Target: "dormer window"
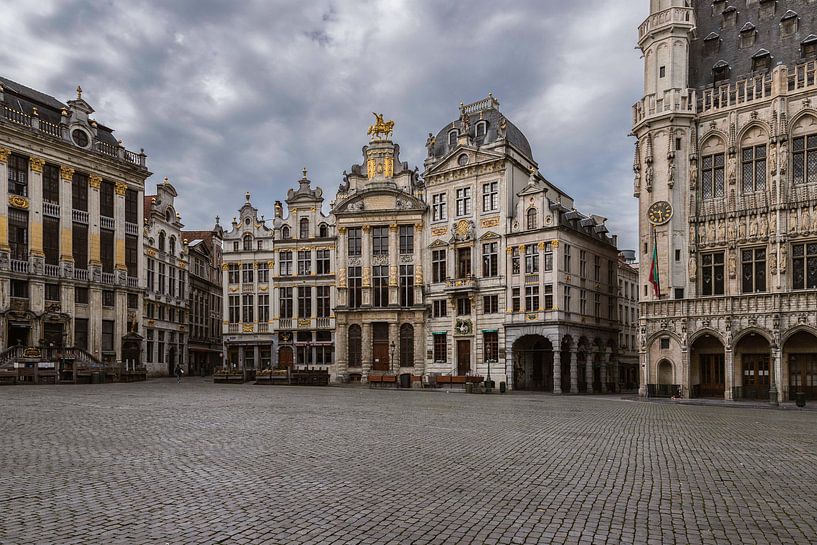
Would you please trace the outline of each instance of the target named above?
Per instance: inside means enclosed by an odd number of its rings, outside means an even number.
[[[716,85],[724,81],[729,79],[730,75],[730,68],[728,64],[724,61],[720,59],[713,67],[713,80]]]
[[[289,226],[285,225],[281,228],[281,233],[282,239],[287,240],[285,239],[290,239],[291,235],[290,234],[290,230]]]
[[[768,71],[771,67],[771,61],[772,59],[770,53],[766,49],[762,49],[755,53],[752,57],[752,68],[753,72],[764,72]]]
[[[813,57],[817,56],[817,35],[811,34],[801,42],[801,56],[805,58],[806,57]]]
[[[328,227],[325,223],[321,223],[319,227],[319,237],[322,238],[328,238]]]
[[[459,131],[455,129],[451,130],[448,134],[448,139],[449,147],[455,147],[457,144],[458,139],[459,135]]]
[[[299,239],[309,239],[309,220],[303,217],[300,221]]]
[[[736,26],[738,12],[736,6],[729,6],[723,10],[722,15],[722,24],[723,28],[728,28]]]
[[[721,40],[720,37],[717,33],[713,32],[704,38],[704,54],[707,55],[713,54],[719,52]]]
[[[796,33],[798,29],[799,23],[799,18],[796,12],[788,10],[781,19],[780,23],[781,33],[783,36],[787,36]]]
[[[764,19],[773,17],[776,11],[777,4],[776,0],[760,0],[760,5],[758,14],[761,19]]]
[[[175,255],[176,245],[176,238],[172,235],[169,240],[169,252],[171,255]]]
[[[166,247],[166,237],[164,232],[163,231],[159,233],[158,242],[158,247],[159,251],[164,252]]]
[[[248,234],[243,237],[243,250],[246,251],[252,251],[252,236]]]
[[[487,121],[480,121],[476,124],[475,131],[475,139],[481,139],[485,137],[487,133]]]
[[[755,42],[757,34],[756,28],[754,24],[748,21],[741,29],[739,35],[740,44],[740,48],[745,48],[753,46]]]
[[[527,210],[527,219],[526,217],[527,225],[527,229],[532,230],[537,228],[537,211],[534,207]]]

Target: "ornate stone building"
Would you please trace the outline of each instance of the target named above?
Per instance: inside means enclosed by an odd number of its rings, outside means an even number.
[[[275,202],[275,216],[273,220],[275,264],[270,266],[273,271],[272,306],[274,331],[277,343],[274,359],[278,369],[293,366],[327,369],[335,381],[334,344],[336,292],[335,285],[335,234],[334,217],[323,215],[323,190],[319,188],[311,189],[305,168],[297,190],[290,189],[286,198],[287,215],[280,202]]]
[[[623,392],[637,392],[639,385],[639,355],[638,330],[639,278],[638,265],[635,259],[636,252],[632,250],[624,250],[619,254],[618,267],[618,317],[619,337],[618,346],[619,384]]]
[[[635,195],[639,200],[642,302],[640,323],[641,393],[670,393],[679,388],[685,397],[787,400],[798,390],[817,397],[817,125],[817,44],[814,3],[804,0],[783,2],[651,0],[649,15],[639,28],[638,43],[645,57],[644,96],[634,107],[635,162]],[[654,247],[660,279],[660,292],[649,284]]]
[[[614,370],[617,318],[615,314],[617,252],[614,238],[608,235],[603,218],[579,213],[570,197],[539,174],[529,143],[522,132],[499,111],[499,102],[491,95],[486,99],[460,107],[460,117],[428,137],[425,167],[425,200],[429,205],[424,253],[427,301],[431,311],[426,336],[426,368],[431,372],[488,376],[513,388],[577,393],[615,389]]]
[[[214,229],[207,231],[182,231],[188,250],[189,275],[188,318],[188,367],[191,375],[210,374],[214,368],[221,366],[223,349],[222,342],[222,246],[223,230],[217,217]]]
[[[139,331],[143,279],[142,230],[140,226],[145,178],[149,177],[144,154],[127,151],[108,128],[90,117],[94,111],[78,87],[76,99],[65,102],[0,77],[0,175],[8,184],[0,194],[0,349],[7,350],[0,358],[0,364],[8,362],[16,346],[74,347],[76,357],[114,362],[140,359],[139,346],[124,355],[122,340],[129,331]]]
[[[370,128],[371,142],[363,148],[364,164],[351,166],[351,173],[345,173],[332,208],[337,227],[337,304],[335,310],[336,318],[337,374],[344,380],[367,380],[370,375],[389,372],[412,376],[416,382],[425,372],[425,323],[426,303],[423,293],[423,275],[424,221],[427,208],[422,199],[423,191],[417,168],[410,170],[409,165],[400,161],[399,148],[390,138],[393,122],[385,123],[379,115],[377,123]]]
[[[260,369],[272,367],[274,341],[270,300],[272,286],[270,270],[275,264],[273,245],[273,229],[267,227],[264,216],[258,217],[258,209],[252,206],[248,192],[238,217],[233,219],[230,231],[224,233],[223,263],[222,268],[224,275],[222,296],[224,316],[223,326],[224,344],[224,364],[236,369]]]
[[[177,192],[165,177],[163,182],[159,184],[155,195],[146,195],[144,205],[144,244],[146,285],[144,295],[144,362],[149,376],[171,376],[178,362],[186,372],[190,372],[187,366],[188,258],[188,248],[182,232],[183,225],[175,204]]]

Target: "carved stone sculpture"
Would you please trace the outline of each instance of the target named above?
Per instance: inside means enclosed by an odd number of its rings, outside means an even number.
[[[734,251],[730,251],[728,258],[728,270],[730,278],[735,278],[736,274],[736,257]]]
[[[749,228],[749,234],[750,238],[754,239],[757,238],[758,234],[758,224],[757,220],[755,216],[753,216],[750,221]]]
[[[717,226],[718,240],[723,242],[726,238],[725,227],[725,222],[722,220],[718,220],[718,228]]]
[[[697,277],[697,262],[696,258],[693,254],[689,259],[689,266],[688,264],[689,272],[689,277],[690,281],[695,281]]]

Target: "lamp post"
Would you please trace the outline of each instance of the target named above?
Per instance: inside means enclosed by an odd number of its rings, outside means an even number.
[[[391,369],[393,373],[394,371],[394,356],[396,345],[393,339],[390,344],[390,371]]]

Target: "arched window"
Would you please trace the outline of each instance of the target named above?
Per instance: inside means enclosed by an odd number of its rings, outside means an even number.
[[[729,64],[722,60],[720,60],[714,65],[712,70],[713,74],[713,80],[715,84],[718,84],[724,80],[728,80],[730,76],[730,68]]]
[[[725,145],[723,139],[714,135],[707,139],[701,147],[700,173],[699,177],[700,181],[702,197],[706,200],[715,199],[724,197],[725,176]]]
[[[289,226],[285,225],[281,228],[281,233],[282,239],[290,239],[290,230]]]
[[[176,240],[175,236],[171,236],[169,240],[169,252],[171,255],[175,255],[176,245]]]
[[[165,252],[165,247],[166,247],[165,243],[165,239],[166,239],[164,231],[161,231],[159,235],[159,239],[158,247],[159,251]]]
[[[448,135],[448,139],[449,147],[453,147],[452,148],[456,146],[459,135],[459,131],[455,129],[450,131]]]
[[[246,251],[252,251],[252,236],[248,234],[243,237],[243,250]]]
[[[527,229],[532,230],[537,228],[537,211],[534,207],[527,210]]]
[[[475,137],[478,139],[485,138],[487,131],[487,121],[484,120],[477,123],[475,129]]]
[[[309,239],[309,221],[307,218],[300,219],[299,239]]]
[[[362,339],[361,326],[354,324],[349,327],[348,334],[348,367],[362,367]]]
[[[321,223],[319,227],[319,237],[322,238],[328,238],[328,227],[325,223]]]
[[[170,209],[168,209],[165,214],[165,218],[168,223],[171,221],[171,213]]]
[[[765,190],[767,174],[767,147],[766,143],[768,139],[764,130],[754,125],[742,136],[740,154],[741,168],[739,172],[741,179],[741,186],[744,194]]]
[[[414,329],[411,324],[405,323],[400,327],[400,367],[414,367]]]

